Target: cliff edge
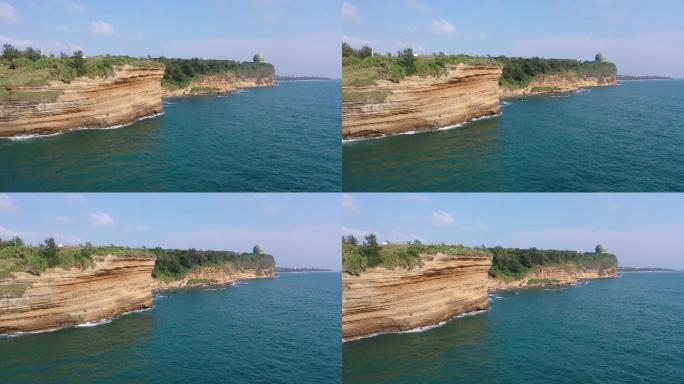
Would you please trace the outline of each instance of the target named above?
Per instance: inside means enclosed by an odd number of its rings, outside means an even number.
[[[108,256],[92,256],[93,266],[82,270],[77,268],[67,270],[60,268],[50,268],[37,275],[25,272],[14,272],[13,277],[0,280],[0,334],[4,333],[25,332],[59,328],[116,317],[126,312],[153,307],[151,274],[156,260],[150,256]]]
[[[488,293],[487,274],[491,266],[491,258],[478,253],[454,255],[438,253],[436,254],[420,254],[420,265],[410,269],[378,267],[369,268],[357,274],[346,272],[342,278],[343,291],[342,308],[342,336],[347,340],[382,333],[399,332],[440,323],[461,314],[472,311],[486,309],[488,305]]]

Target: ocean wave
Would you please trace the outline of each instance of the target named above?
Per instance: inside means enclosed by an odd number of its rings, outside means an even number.
[[[74,131],[87,130],[110,130],[117,129],[129,126],[141,121],[158,117],[159,116],[164,115],[164,111],[156,114],[145,116],[128,123],[116,125],[105,127],[82,127],[74,128],[54,133],[46,134],[32,134],[20,135],[9,137],[0,138],[1,139],[6,139],[12,141],[22,141],[37,138],[43,138],[61,135],[67,133]]]
[[[462,127],[470,123],[478,121],[483,120],[500,117],[502,114],[501,112],[493,115],[488,115],[474,118],[468,121],[461,123],[448,126],[442,127],[426,130],[415,131],[415,130],[393,134],[383,135],[371,137],[356,138],[348,139],[343,139],[342,142],[343,144],[352,142],[370,140],[403,135],[409,135],[420,134],[439,131],[444,131]]]

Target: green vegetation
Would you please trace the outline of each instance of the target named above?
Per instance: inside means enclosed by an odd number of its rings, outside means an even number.
[[[218,90],[218,88],[212,87],[192,87],[190,91],[192,93],[206,93],[217,92]]]
[[[196,76],[232,73],[236,79],[253,78],[265,78],[275,76],[275,69],[273,65],[262,61],[248,62],[239,62],[231,60],[205,60],[197,58],[188,59],[158,58],[138,58],[126,56],[101,56],[85,58],[82,51],[77,51],[71,55],[62,53],[59,57],[43,55],[40,51],[29,47],[21,51],[9,44],[4,44],[0,61],[0,101],[31,101],[31,102],[56,100],[60,93],[17,91],[16,87],[34,87],[47,86],[50,81],[60,81],[68,83],[77,77],[103,78],[113,75],[115,67],[126,65],[139,66],[165,67],[165,72],[161,83],[165,88],[175,89],[187,87]],[[192,92],[206,92],[203,86]]]
[[[218,282],[214,279],[200,278],[192,278],[187,281],[187,285],[203,285],[212,284]]]
[[[6,278],[11,277],[13,272],[26,272],[38,275],[48,268],[57,267],[65,269],[77,268],[84,269],[94,266],[92,255],[111,255],[119,257],[124,257],[136,255],[142,255],[153,256],[150,252],[138,249],[114,246],[103,246],[97,247],[90,244],[74,247],[59,247],[53,238],[49,238],[37,247],[26,245],[20,238],[16,237],[7,241],[0,240],[0,278]]]
[[[250,78],[266,78],[275,76],[275,69],[272,64],[261,62],[244,62],[240,63],[232,60],[204,60],[196,58],[190,59],[173,59],[162,57],[155,60],[164,65],[166,69],[162,81],[162,85],[167,88],[172,89],[184,88],[188,86],[195,77],[205,75],[214,75],[228,73],[234,74],[237,79]]]
[[[580,270],[587,269],[607,269],[617,267],[617,256],[605,253],[581,252],[565,250],[542,250],[534,248],[526,249],[494,247],[488,249],[493,255],[492,266],[489,273],[492,277],[506,281],[522,279],[536,267],[543,266],[564,266],[571,265]]]
[[[417,240],[411,243],[379,245],[375,234],[369,234],[364,238],[364,242],[360,244],[356,238],[350,235],[342,238],[343,260],[343,266],[345,271],[356,275],[368,268],[380,266],[390,269],[400,268],[409,269],[422,265],[420,254],[428,255],[440,253],[452,255],[470,255],[491,256],[487,250],[471,248],[460,245],[439,244],[435,245],[425,245]]]
[[[503,65],[503,72],[500,81],[501,86],[513,89],[526,87],[537,77],[543,75],[552,75],[556,74],[583,77],[587,76],[599,78],[600,83],[611,77],[616,76],[617,72],[617,67],[613,63],[590,61],[583,61],[567,59],[518,58],[509,58],[504,56],[500,56],[495,59]]]
[[[581,77],[589,76],[599,78],[599,82],[604,82],[609,78],[616,76],[617,70],[615,64],[601,61],[584,61],[561,59],[523,58],[511,58],[503,56],[495,57],[482,57],[463,55],[448,55],[441,53],[430,55],[415,56],[411,48],[404,49],[395,55],[373,53],[371,47],[365,46],[360,49],[355,49],[343,42],[342,47],[343,73],[343,86],[367,86],[372,85],[379,80],[386,80],[397,82],[408,76],[415,75],[423,77],[445,75],[447,64],[494,65],[503,66],[503,71],[499,85],[513,89],[526,87],[538,76],[556,74]],[[538,92],[550,91],[546,89],[539,89]]]
[[[464,64],[479,65],[483,64],[494,65],[500,65],[494,60],[487,57],[477,57],[465,55],[446,55],[442,53],[430,56],[415,56],[412,48],[407,48],[394,55],[389,53],[384,55],[380,54],[371,55],[370,47],[365,46],[358,50],[351,48],[348,44],[342,42],[343,86],[366,86],[374,84],[378,80],[388,80],[394,82],[398,82],[408,76],[416,75],[422,77],[445,75],[447,64]]]
[[[230,251],[210,251],[191,249],[187,250],[155,248],[149,250],[156,255],[156,262],[153,276],[166,281],[173,280],[179,280],[188,274],[193,268],[205,266],[221,266],[229,263],[237,271],[251,270],[255,270],[259,273],[264,270],[275,268],[275,261],[273,256],[264,254],[242,253],[238,253]]]
[[[531,88],[532,92],[541,93],[555,92],[558,91],[559,88],[550,86],[535,86]]]

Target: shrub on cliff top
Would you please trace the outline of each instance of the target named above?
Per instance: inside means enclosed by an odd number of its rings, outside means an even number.
[[[505,280],[510,279],[520,280],[525,276],[533,269],[540,266],[562,266],[571,265],[579,270],[588,269],[607,269],[617,267],[617,259],[615,255],[609,254],[602,254],[591,252],[581,252],[566,250],[542,250],[534,248],[526,249],[494,247],[489,249],[494,255],[490,275],[493,277]]]

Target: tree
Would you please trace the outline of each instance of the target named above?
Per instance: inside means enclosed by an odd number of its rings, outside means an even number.
[[[72,67],[76,70],[77,76],[81,76],[85,74],[86,73],[85,64],[85,60],[83,57],[83,53],[80,49],[72,55],[71,60]]]
[[[405,70],[407,75],[411,75],[417,72],[415,64],[416,59],[413,51],[410,47],[398,52],[399,63]]]
[[[345,241],[347,243],[353,246],[357,246],[358,245],[358,241],[355,236],[351,235],[347,235]]]
[[[41,247],[41,254],[47,261],[50,267],[58,265],[58,247],[53,236],[44,241],[44,243]]]
[[[342,42],[342,56],[345,57],[353,56],[354,54],[355,53],[353,48],[347,43],[346,42]]]
[[[12,45],[8,43],[4,43],[6,44],[3,44],[3,51],[2,58],[10,60],[15,59],[20,57],[21,53],[19,50]]]
[[[40,59],[42,56],[41,50],[37,50],[31,47],[27,47],[23,52],[23,55],[27,58],[32,61],[36,61]]]

